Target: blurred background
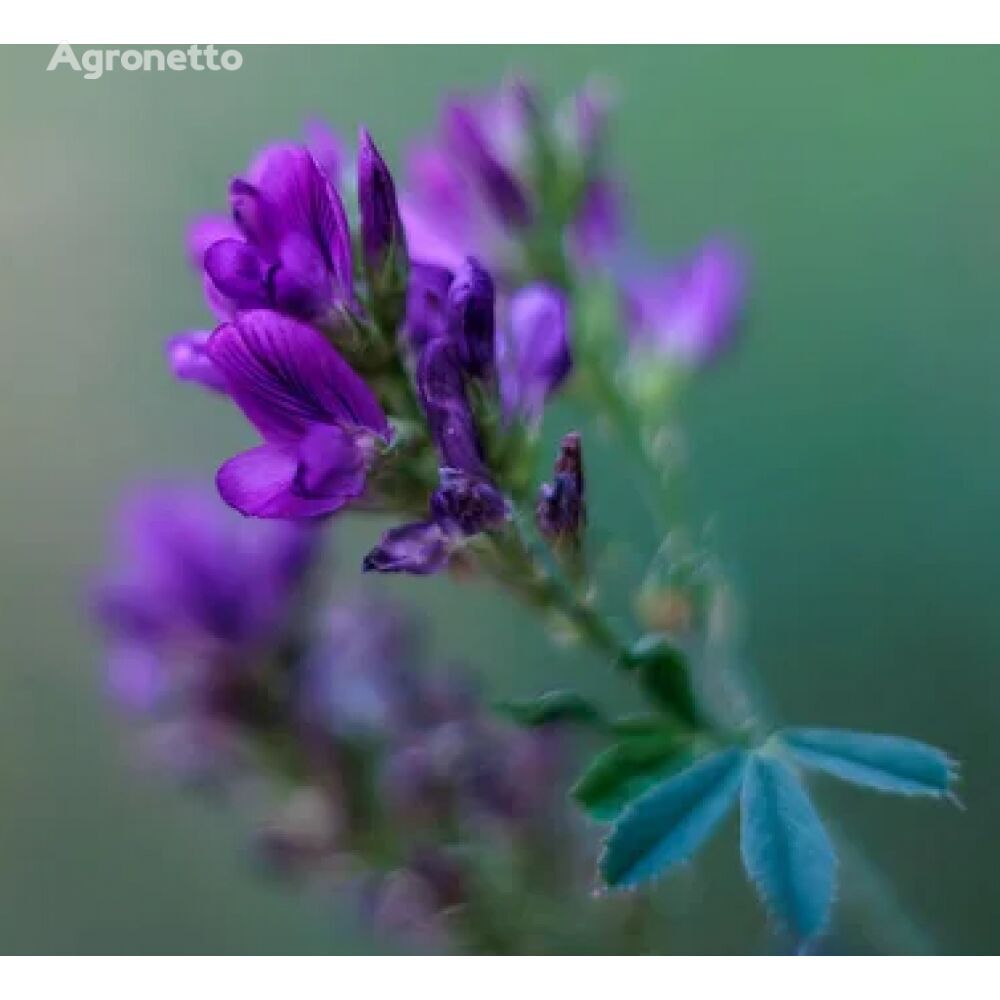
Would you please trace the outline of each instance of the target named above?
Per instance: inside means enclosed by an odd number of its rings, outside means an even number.
[[[365,121],[394,165],[409,138],[432,125],[442,92],[491,86],[507,69],[523,70],[560,98],[591,72],[615,81],[620,95],[616,150],[638,236],[658,255],[681,252],[711,232],[733,233],[753,257],[752,318],[739,349],[699,380],[685,403],[692,467],[691,509],[710,517],[745,601],[748,651],[782,720],[902,732],[942,745],[963,761],[965,813],[922,801],[897,802],[822,783],[820,802],[867,850],[940,951],[995,952],[1000,876],[993,857],[1000,830],[1000,619],[996,579],[1000,556],[1000,468],[994,443],[1000,423],[1000,128],[1000,52],[987,49],[367,49],[246,47],[238,73],[113,73],[93,82],[67,70],[45,73],[52,48],[5,48],[0,59],[0,458],[0,952],[326,952],[378,948],[327,902],[258,877],[246,853],[246,819],[239,810],[189,796],[136,765],[134,738],[103,697],[100,646],[86,617],[85,582],[103,554],[109,508],[126,482],[166,468],[209,479],[219,461],[251,440],[241,417],[193,388],[172,384],[161,356],[165,335],[206,321],[199,288],[183,260],[182,231],[192,213],[224,206],[226,180],[268,139],[298,136],[303,118],[318,113],[348,133]],[[448,583],[393,582],[433,616],[436,648],[483,670],[490,695],[522,695],[569,678],[598,694],[612,691],[579,654],[553,648],[535,622],[488,589],[463,589],[460,616]],[[767,949],[765,921],[740,873],[732,823],[688,876],[667,883],[679,902],[663,930],[665,950],[723,952]],[[618,454],[595,440],[589,470],[595,528],[621,542],[620,580],[632,581],[657,540],[648,533]],[[336,534],[341,587],[349,587],[379,525],[360,519]],[[556,410],[548,434],[565,429],[574,415]]]

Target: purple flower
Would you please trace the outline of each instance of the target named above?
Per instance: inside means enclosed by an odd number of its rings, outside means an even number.
[[[585,188],[578,212],[571,225],[569,234],[570,246],[576,258],[586,264],[599,263],[607,259],[618,246],[622,225],[621,218],[620,193],[610,180],[599,176],[590,182]]]
[[[625,303],[632,343],[636,347],[684,365],[696,366],[712,360],[731,340],[743,305],[746,271],[742,256],[728,244],[720,241],[713,241],[705,245],[683,263],[653,277],[632,282],[625,290]]]
[[[439,134],[413,148],[408,161],[408,186],[400,203],[412,258],[438,264],[455,271],[469,254],[487,262],[493,270],[504,266],[511,254],[511,242],[517,239],[535,214],[532,196],[522,174],[528,148],[531,110],[523,86],[509,85],[483,97],[449,101],[443,112]]]
[[[318,641],[302,664],[298,695],[299,717],[319,730],[337,738],[392,737],[413,724],[423,709],[421,635],[413,620],[391,604],[365,596],[330,608]]]
[[[500,151],[494,146],[493,117],[504,110],[498,101],[477,104],[472,102],[454,101],[445,109],[444,124],[446,139],[452,151],[467,167],[496,216],[510,227],[523,227],[531,221],[532,210],[528,202],[528,196],[514,172],[503,160]]]
[[[510,302],[506,333],[498,336],[500,388],[504,411],[508,419],[519,417],[532,421],[540,419],[546,398],[567,378],[572,366],[568,333],[568,305],[564,294],[551,286],[537,284],[526,287],[515,294]]]
[[[245,178],[236,178],[230,184],[230,205],[239,235],[217,240],[204,250],[204,267],[223,308],[231,315],[241,310],[268,307],[305,319],[320,317],[336,304],[354,301],[350,231],[340,196],[307,148],[292,146],[273,146],[258,156]]]
[[[394,182],[388,169],[367,131],[361,128],[359,136],[358,169],[358,199],[360,211],[362,248],[365,265],[374,282],[378,282],[385,269],[406,261],[406,239],[398,208]]]
[[[176,334],[167,341],[166,350],[169,365],[173,374],[178,380],[196,383],[212,391],[220,393],[225,393],[225,380],[207,354],[207,345],[213,331],[205,330],[196,330]]]
[[[586,507],[581,438],[579,433],[573,432],[563,436],[554,469],[553,481],[542,485],[536,505],[536,522],[541,533],[551,541],[558,543],[567,542],[577,546],[581,541],[586,524]]]
[[[484,380],[489,379],[493,372],[495,348],[495,293],[491,275],[473,258],[468,258],[456,275],[449,289],[447,298],[448,336],[457,347],[463,370],[473,377]]]
[[[219,326],[207,346],[210,359],[223,376],[229,394],[262,436],[265,444],[230,458],[219,470],[216,483],[224,500],[245,515],[270,518],[305,518],[332,513],[363,494],[378,443],[389,441],[390,431],[385,415],[370,389],[321,335],[311,327],[269,310],[256,310],[241,314],[234,323]]]
[[[149,487],[134,492],[121,507],[116,519],[118,543],[113,565],[98,581],[95,610],[113,642],[107,662],[111,692],[127,707],[141,711],[155,707],[166,693],[181,683],[206,691],[214,684],[198,666],[198,656],[206,655],[226,671],[261,645],[272,642],[281,629],[298,585],[311,559],[315,544],[314,534],[297,525],[252,523],[239,519],[203,490],[185,487]]]

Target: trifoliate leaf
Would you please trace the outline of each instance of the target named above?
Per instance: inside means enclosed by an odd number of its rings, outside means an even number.
[[[597,708],[580,694],[570,691],[551,691],[534,698],[503,701],[497,705],[497,709],[519,725],[531,727],[557,722],[598,723],[603,720]]]
[[[823,932],[829,920],[834,894],[836,859],[832,844],[806,791],[792,769],[782,761],[770,755],[754,754],[746,766],[741,796],[741,852],[745,869],[768,908],[800,941],[808,941]]]
[[[678,769],[680,765],[688,760],[689,741],[674,731],[662,728],[656,730],[638,730],[624,737],[596,755],[590,762],[570,792],[574,800],[593,818],[604,821],[615,819],[627,805],[660,780]]]
[[[711,754],[652,788],[629,806],[620,817],[607,841],[599,863],[601,875],[608,886],[619,888],[633,887],[664,873],[677,863],[687,860],[708,838],[735,802],[739,789],[747,755],[741,748],[731,748]]]
[[[802,766],[822,771],[848,782],[889,793],[938,797],[948,794],[956,777],[956,764],[946,753],[930,745],[904,737],[822,728],[790,728],[777,733],[781,742]]]

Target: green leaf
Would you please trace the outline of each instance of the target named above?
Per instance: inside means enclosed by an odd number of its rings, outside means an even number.
[[[589,815],[598,820],[609,821],[615,819],[627,805],[656,783],[690,760],[690,742],[675,731],[663,728],[661,719],[660,729],[656,730],[640,728],[599,753],[593,758],[571,790],[570,795]]]
[[[690,675],[684,654],[663,635],[649,635],[638,641],[624,658],[623,664],[626,669],[637,671],[642,688],[652,700],[682,721],[696,727],[700,720],[690,680]]]
[[[581,695],[572,691],[550,691],[534,698],[503,701],[496,706],[499,711],[521,726],[534,727],[556,722],[571,722],[589,724],[602,724],[602,716],[596,707]]]

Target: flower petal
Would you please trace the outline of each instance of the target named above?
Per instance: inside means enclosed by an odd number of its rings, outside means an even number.
[[[238,308],[255,308],[267,305],[269,300],[268,279],[269,264],[259,249],[241,239],[224,239],[213,244],[205,253],[204,263],[206,272],[219,292],[233,303]]]
[[[189,261],[194,268],[202,270],[205,254],[209,247],[220,240],[238,238],[240,234],[237,227],[230,218],[219,214],[207,214],[197,217],[189,224],[186,234],[186,247]]]
[[[422,404],[426,414],[432,437],[442,459],[442,465],[461,470],[480,478],[489,478],[483,462],[480,444],[465,391],[463,376],[456,346],[447,338],[437,338],[428,343],[421,355],[417,370],[416,381]]]
[[[498,338],[500,351],[501,394],[507,418],[516,414],[531,419],[540,418],[547,396],[565,380],[572,367],[568,335],[568,306],[564,295],[553,287],[543,284],[535,284],[522,289],[512,299],[509,312],[509,333]]]
[[[390,435],[387,420],[371,390],[325,339],[312,327],[268,310],[256,310],[241,314],[234,323],[224,324],[215,331],[208,345],[209,357],[223,373],[230,394],[267,442],[280,443],[301,438],[314,423],[338,423],[365,428],[383,437]]]
[[[212,332],[208,330],[195,330],[176,334],[167,341],[166,350],[169,365],[174,376],[178,380],[196,383],[212,391],[225,393],[225,378],[207,355],[207,344]]]
[[[280,252],[281,263],[274,272],[272,283],[274,303],[282,311],[306,319],[322,314],[328,306],[332,297],[331,280],[323,258],[313,242],[298,233],[290,233],[281,241]]]
[[[294,146],[276,146],[265,152],[255,168],[258,173],[257,186],[268,208],[270,228],[275,239],[280,240],[291,231],[313,240],[333,277],[340,296],[345,299],[353,298],[353,265],[349,229],[345,210],[339,195],[306,148]]]
[[[304,495],[297,489],[297,479],[300,473],[300,460],[294,446],[267,444],[234,456],[221,466],[215,479],[220,494],[225,502],[247,516],[267,518],[304,518],[325,515],[338,510],[358,494],[347,491],[342,493],[334,492],[318,496]]]

